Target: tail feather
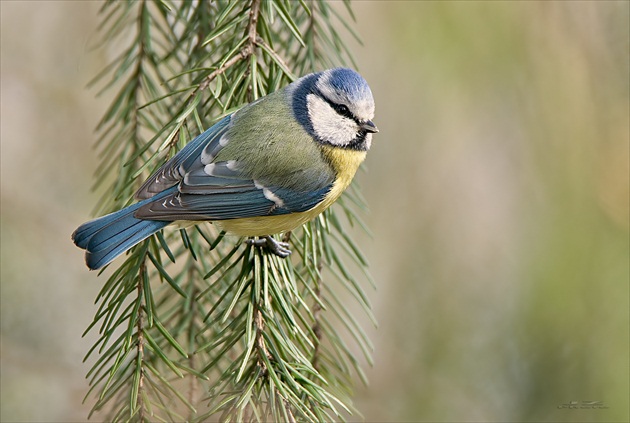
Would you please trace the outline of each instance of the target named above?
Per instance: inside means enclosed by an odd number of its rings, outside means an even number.
[[[89,242],[93,235],[94,235],[108,225],[120,219],[130,212],[129,207],[121,210],[87,222],[78,227],[72,235],[72,239],[77,246],[83,249],[87,249]]]
[[[139,219],[134,216],[135,211],[147,203],[156,201],[172,193],[172,188],[151,198],[132,205],[121,210],[85,223],[78,228],[72,235],[72,239],[77,246],[86,250],[86,265],[94,271],[108,264],[121,254],[171,223],[170,221],[160,221]]]
[[[98,269],[109,263],[121,254],[128,250],[172,222],[141,220],[136,218],[131,215],[123,218],[112,225],[104,228],[93,236],[90,240],[86,252],[86,263],[90,269]],[[116,228],[124,225],[125,229],[118,231]]]

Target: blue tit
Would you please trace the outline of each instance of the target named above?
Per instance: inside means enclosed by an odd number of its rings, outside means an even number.
[[[210,221],[229,233],[247,237],[262,237],[252,243],[266,246],[283,258],[290,253],[289,244],[275,241],[270,235],[293,230],[317,216],[334,203],[351,182],[371,145],[372,137],[378,130],[372,121],[375,107],[372,93],[366,81],[354,69],[336,68],[302,77],[284,88],[259,99],[226,117],[198,136],[148,178],[135,195],[140,201],[121,210],[83,224],[71,235],[75,244],[86,251],[86,264],[91,269],[99,269],[135,245],[173,222],[190,221]]]

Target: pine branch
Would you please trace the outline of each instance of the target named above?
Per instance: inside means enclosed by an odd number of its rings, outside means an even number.
[[[198,88],[191,93],[191,97],[197,94],[201,90],[205,90],[214,79],[242,60],[248,59],[255,51],[256,41],[257,37],[256,26],[258,20],[258,16],[260,8],[260,0],[253,0],[249,12],[249,19],[246,30],[247,36],[247,41],[238,54],[234,56],[209,75],[205,77],[204,82],[198,86]]]
[[[337,421],[357,412],[352,407],[353,376],[365,379],[355,350],[360,349],[369,363],[371,345],[354,316],[344,307],[348,297],[354,298],[371,318],[369,301],[349,264],[370,281],[365,258],[345,231],[346,224],[364,226],[357,214],[366,206],[354,185],[334,207],[292,234],[293,260],[283,260],[218,232],[212,225],[204,224],[184,229],[168,228],[134,247],[110,276],[96,299],[100,306],[86,332],[98,330],[99,338],[85,358],[98,354],[88,375],[91,387],[87,395],[98,398],[91,412],[106,411],[109,420],[133,420],[203,421],[207,418],[244,421]],[[335,26],[349,28],[335,7],[325,2],[298,3],[284,0],[228,2],[107,2],[103,8],[103,44],[128,39],[128,46],[95,80],[105,81],[103,91],[117,87],[118,92],[99,125],[101,163],[96,173],[97,185],[110,184],[97,209],[104,213],[128,205],[141,182],[199,133],[219,119],[260,96],[275,91],[302,74],[352,60]]]

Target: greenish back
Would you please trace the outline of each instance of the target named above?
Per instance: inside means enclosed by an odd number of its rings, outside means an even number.
[[[330,166],[323,156],[320,147],[294,118],[286,90],[279,90],[240,110],[233,116],[232,125],[227,132],[228,143],[218,154],[214,162],[236,160],[239,164],[239,170],[246,176],[266,186],[278,186],[304,192],[320,189],[334,182],[334,174]]]

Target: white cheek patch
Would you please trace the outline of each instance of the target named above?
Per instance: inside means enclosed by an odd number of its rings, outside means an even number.
[[[315,134],[324,141],[336,145],[343,145],[348,143],[355,138],[359,130],[358,126],[354,120],[341,116],[325,101],[312,93],[307,96],[307,106],[309,115]]]

